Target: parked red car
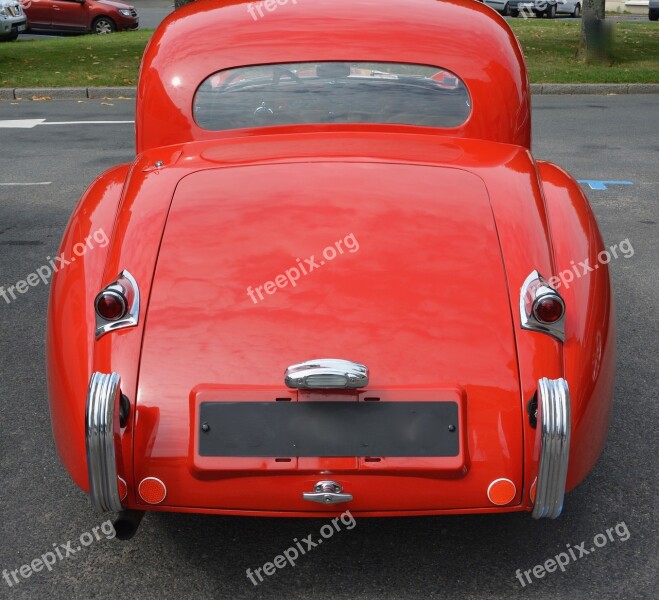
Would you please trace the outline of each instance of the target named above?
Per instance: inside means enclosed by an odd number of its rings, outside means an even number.
[[[91,32],[99,34],[111,33],[115,31],[132,30],[137,29],[139,24],[139,18],[136,10],[133,6],[111,0],[30,0],[23,3],[28,22],[29,31],[60,32]]]
[[[143,57],[137,95],[137,157],[100,175],[82,197],[65,232],[60,256],[77,258],[58,270],[51,287],[47,342],[49,394],[55,442],[64,465],[98,511],[116,511],[118,537],[130,536],[146,510],[261,516],[330,517],[349,509],[355,517],[530,511],[535,518],[559,516],[565,493],[579,484],[594,466],[606,439],[613,392],[615,332],[607,264],[561,285],[560,275],[578,263],[595,264],[604,247],[593,213],[578,183],[558,166],[532,158],[529,84],[520,46],[506,22],[488,7],[470,0],[319,0],[275,5],[271,12],[245,0],[195,3],[174,12],[157,30]],[[100,230],[109,242],[85,253],[79,251]]]

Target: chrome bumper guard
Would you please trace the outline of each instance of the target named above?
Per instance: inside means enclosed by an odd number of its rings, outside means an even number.
[[[562,511],[568,466],[571,425],[570,396],[567,382],[562,378],[552,380],[544,378],[538,381],[538,436],[540,436],[540,452],[535,501],[532,514],[533,518],[557,518]]]
[[[86,447],[91,505],[97,513],[122,511],[122,506],[118,486],[116,457],[115,452],[115,436],[119,431],[120,377],[117,373],[106,374],[95,371],[90,380],[86,405]]]

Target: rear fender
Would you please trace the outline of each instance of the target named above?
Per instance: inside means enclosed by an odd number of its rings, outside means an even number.
[[[567,307],[565,328],[566,338],[564,345],[564,376],[570,386],[572,425],[567,490],[572,489],[582,481],[594,466],[604,446],[611,414],[615,365],[615,318],[608,265],[602,261],[609,261],[594,215],[586,197],[577,182],[565,171],[550,163],[538,161],[538,170],[542,183],[554,247],[556,275],[550,282],[561,294]]]
[[[86,457],[85,428],[86,397],[92,370],[92,353],[94,345],[94,317],[93,301],[100,288],[121,195],[130,168],[130,164],[123,164],[106,171],[91,184],[75,208],[64,234],[58,256],[51,264],[54,272],[51,285],[47,324],[47,379],[52,428],[57,449],[62,461],[75,483],[85,490],[89,490]]]

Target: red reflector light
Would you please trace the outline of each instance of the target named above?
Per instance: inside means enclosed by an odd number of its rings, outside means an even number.
[[[533,313],[536,319],[542,323],[555,323],[563,317],[565,307],[562,301],[558,296],[552,295],[546,295],[536,299],[533,305]]]
[[[111,290],[105,290],[98,295],[95,301],[95,310],[102,318],[108,321],[115,321],[125,316],[128,310],[126,298],[119,292]]]
[[[147,504],[159,504],[165,499],[167,491],[164,483],[160,479],[153,477],[147,477],[140,482],[138,490],[140,496]]]
[[[493,504],[501,506],[508,504],[513,501],[516,495],[516,486],[512,481],[506,478],[500,478],[493,481],[489,486],[487,492],[488,498]]]

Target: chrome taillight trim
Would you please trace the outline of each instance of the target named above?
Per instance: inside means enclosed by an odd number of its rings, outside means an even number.
[[[290,365],[285,372],[285,386],[296,389],[354,389],[368,386],[369,378],[368,368],[364,365],[343,359],[315,359],[306,362]]]
[[[557,518],[562,510],[568,469],[571,425],[570,394],[568,384],[564,378],[555,379],[541,378],[538,383],[538,425],[537,434],[540,438],[540,453],[535,501],[532,514],[533,518]]]
[[[523,284],[520,291],[520,316],[521,328],[536,331],[548,334],[564,343],[565,339],[565,304],[559,293],[552,287],[547,282],[544,278],[538,271],[534,270],[528,275]],[[536,317],[533,310],[533,306],[536,301],[545,297],[552,297],[557,299],[563,306],[563,316],[554,323],[547,323],[539,321]]]
[[[140,301],[140,297],[139,288],[135,279],[128,270],[124,270],[117,276],[116,280],[101,290],[96,298],[106,292],[120,295],[126,299],[127,307],[127,312],[125,316],[116,320],[108,320],[104,318],[95,310],[96,324],[95,337],[98,339],[107,333],[120,329],[137,326],[139,317]]]
[[[106,374],[94,371],[90,380],[87,397],[85,430],[86,438],[86,449],[91,506],[98,513],[122,511],[120,494],[118,489],[117,466],[115,448],[115,433],[119,432],[120,377],[117,373]]]

